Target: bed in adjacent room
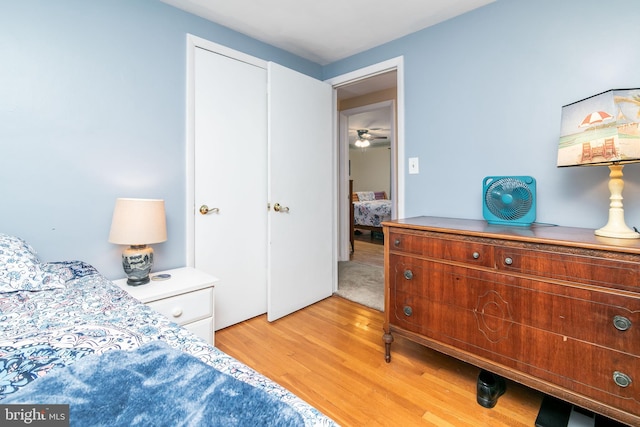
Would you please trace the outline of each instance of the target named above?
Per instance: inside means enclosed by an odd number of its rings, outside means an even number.
[[[354,233],[358,230],[370,230],[372,239],[375,233],[382,234],[382,229],[381,222],[391,220],[391,200],[388,199],[385,191],[351,191],[351,198],[352,202],[351,211],[351,234],[350,238],[352,251],[353,252]]]
[[[21,239],[0,233],[0,404],[69,404],[71,425],[211,425],[334,426],[334,422],[284,388],[209,344],[138,301],[107,279],[92,266],[80,261],[41,263],[33,249]]]

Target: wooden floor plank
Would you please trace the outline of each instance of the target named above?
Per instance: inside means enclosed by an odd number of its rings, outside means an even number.
[[[382,340],[383,313],[334,296],[271,323],[263,315],[216,332],[216,346],[287,388],[343,426],[436,426],[475,427],[479,426],[508,427],[533,426],[543,397],[540,393],[512,382],[507,381],[507,392],[493,409],[486,409],[477,404],[475,391],[478,368],[398,337],[392,345],[392,362],[384,362],[384,346]]]
[[[354,250],[350,256],[350,261],[353,261],[365,264],[370,264],[376,266],[384,266],[384,247],[381,241],[367,241],[367,239],[356,239],[354,242]]]

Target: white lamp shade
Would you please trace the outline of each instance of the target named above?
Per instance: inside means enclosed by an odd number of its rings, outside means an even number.
[[[132,245],[143,245],[163,242],[167,240],[165,207],[164,200],[158,199],[144,199],[118,198],[115,205],[109,237],[108,241],[115,244]]]

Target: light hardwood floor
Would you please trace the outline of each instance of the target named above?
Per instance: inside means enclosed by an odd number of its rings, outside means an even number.
[[[474,427],[533,426],[542,398],[542,394],[508,380],[506,394],[500,398],[496,407],[492,409],[483,408],[476,403],[476,381],[478,368],[397,337],[392,346],[392,362],[385,363],[382,339],[383,313],[346,300],[333,296],[269,324],[263,315],[216,332],[216,346],[222,350],[279,383],[343,426],[461,426]]]

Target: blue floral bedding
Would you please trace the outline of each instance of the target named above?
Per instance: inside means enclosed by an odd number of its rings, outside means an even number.
[[[88,355],[99,355],[112,350],[134,350],[147,343],[158,340],[168,343],[171,347],[185,352],[220,371],[264,391],[289,405],[302,415],[306,426],[335,426],[334,422],[287,390],[228,355],[209,345],[205,341],[134,299],[87,264],[81,262],[43,263],[43,269],[63,279],[64,287],[40,291],[21,291],[0,293],[0,403],[8,396],[29,385],[34,381],[52,371],[67,366]]]
[[[7,395],[3,402],[7,404],[35,404],[32,402],[47,402],[46,405],[69,405],[69,422],[75,426],[111,427],[120,426],[242,427],[250,426],[271,427],[304,427],[302,416],[289,405],[261,389],[234,378],[215,369],[189,354],[173,348],[158,339],[133,350],[117,350],[98,355],[84,357],[72,364],[55,370],[13,394]]]
[[[353,202],[354,206],[354,225],[381,227],[381,222],[391,220],[391,200],[369,200],[367,201],[363,201]]]

